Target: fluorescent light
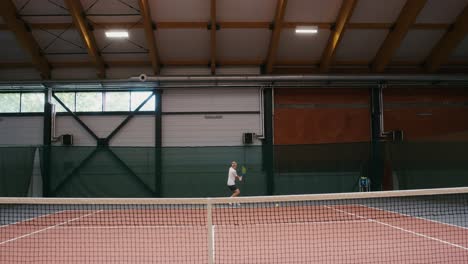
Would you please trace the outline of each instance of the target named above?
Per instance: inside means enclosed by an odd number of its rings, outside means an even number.
[[[105,33],[106,37],[111,38],[128,38],[129,36],[128,31],[119,31],[113,30],[115,31],[106,31]]]
[[[317,34],[318,32],[318,26],[297,26],[295,30],[295,33],[298,34]]]

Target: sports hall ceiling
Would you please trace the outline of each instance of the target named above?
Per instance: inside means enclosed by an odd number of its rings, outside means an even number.
[[[106,72],[111,68],[147,67],[156,76],[166,67],[195,67],[206,68],[210,74],[223,74],[218,70],[227,67],[256,67],[264,74],[374,74],[468,73],[468,0],[124,0],[0,0],[0,71],[5,70],[30,68],[36,70],[45,79],[53,78],[53,69],[94,69],[98,78],[106,78]],[[113,40],[105,37],[105,31],[114,29],[126,29],[129,33],[129,39]],[[318,26],[318,33],[314,35],[300,35],[295,33],[296,26]]]

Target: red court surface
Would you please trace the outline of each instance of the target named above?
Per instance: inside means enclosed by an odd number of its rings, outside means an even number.
[[[212,252],[215,263],[468,263],[468,228],[461,227],[362,206],[314,206],[259,208],[213,208],[211,232],[207,226],[207,209],[97,210],[62,211],[0,227],[0,263],[209,263],[208,237],[213,238]]]

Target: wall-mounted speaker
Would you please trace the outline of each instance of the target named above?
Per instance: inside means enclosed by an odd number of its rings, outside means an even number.
[[[392,135],[392,141],[395,142],[402,142],[404,139],[404,134],[402,130],[393,130],[395,131],[390,131],[392,132],[391,137]]]
[[[252,144],[253,142],[254,137],[254,133],[243,133],[243,143],[246,144]]]
[[[69,134],[65,134],[61,136],[61,141],[62,145],[69,146],[73,145],[73,135]]]

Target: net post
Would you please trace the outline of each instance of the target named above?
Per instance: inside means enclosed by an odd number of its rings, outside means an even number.
[[[206,207],[207,205],[207,225],[208,233],[207,231],[208,237],[208,263],[210,264],[214,264],[214,237],[212,219],[212,202],[211,198],[207,198]]]

